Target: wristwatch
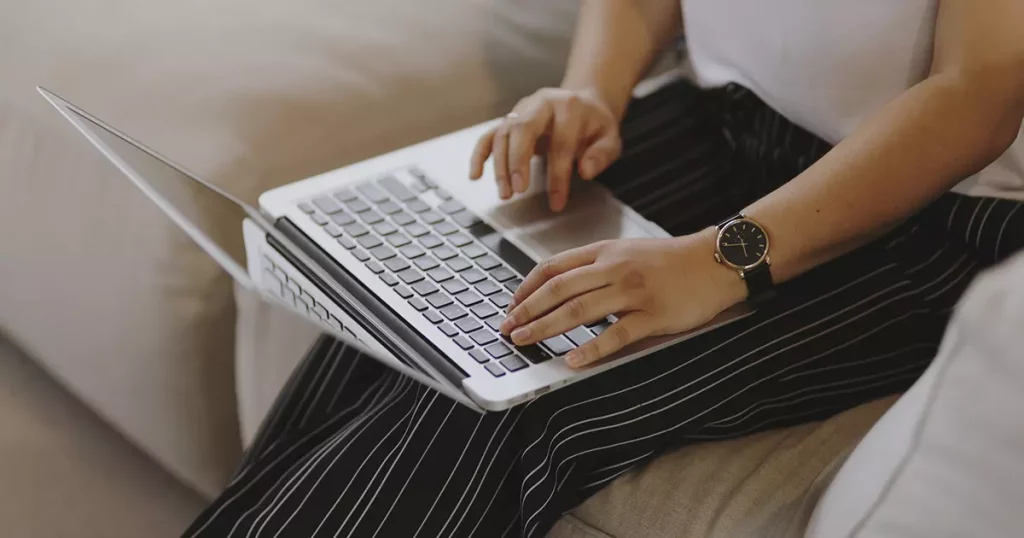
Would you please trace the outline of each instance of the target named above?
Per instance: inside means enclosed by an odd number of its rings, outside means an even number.
[[[776,293],[770,270],[769,250],[770,246],[768,234],[760,224],[738,213],[717,225],[718,233],[715,248],[714,258],[719,263],[736,270],[748,288],[748,301],[760,303],[771,299]]]

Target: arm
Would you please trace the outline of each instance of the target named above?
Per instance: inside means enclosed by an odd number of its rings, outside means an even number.
[[[1003,153],[1015,140],[1024,115],[1024,34],[1018,30],[1024,15],[1024,3],[1019,0],[942,0],[939,10],[932,69],[929,77],[883,108],[808,170],[747,208],[745,213],[763,224],[772,237],[772,272],[776,281],[788,280],[865,243],[887,231],[942,194],[961,179],[979,170]],[[711,260],[716,230],[712,229],[681,238],[609,242],[576,249],[552,258],[533,271],[515,293],[512,310],[501,328],[519,345],[537,341],[610,313],[625,313],[609,330],[572,352],[567,359],[572,366],[586,365],[648,335],[674,333],[694,328],[747,296],[745,286],[735,273]],[[688,278],[679,279],[680,268],[685,268]]]
[[[805,172],[751,206],[744,212],[763,224],[772,236],[772,272],[776,282],[785,281],[867,242],[891,228],[944,193],[962,179],[978,171],[1006,151],[1016,138],[1024,115],[1024,34],[1020,27],[1024,17],[1024,3],[1019,0],[945,0],[940,3],[931,75],[887,105]]]

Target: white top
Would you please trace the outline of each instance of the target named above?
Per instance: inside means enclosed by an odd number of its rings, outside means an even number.
[[[834,144],[850,134],[860,122],[929,74],[938,0],[683,0],[688,49],[698,84],[717,87],[733,81],[748,88],[785,117]],[[1019,136],[1008,151],[984,170],[956,186],[953,191],[976,196],[995,196],[1024,201],[1024,136]]]

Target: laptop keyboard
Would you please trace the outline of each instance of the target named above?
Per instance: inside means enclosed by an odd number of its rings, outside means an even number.
[[[543,341],[540,345],[516,346],[498,332],[512,294],[535,263],[420,171],[414,168],[409,170],[412,181],[404,182],[395,175],[389,175],[299,203],[298,207],[390,288],[492,375],[498,378],[564,354],[591,339],[610,325],[609,319],[578,327],[565,334]]]

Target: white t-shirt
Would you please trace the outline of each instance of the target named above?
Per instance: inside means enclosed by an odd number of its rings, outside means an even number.
[[[926,76],[930,69],[938,0],[683,0],[685,29],[692,66],[699,84],[710,87],[735,82],[754,91],[762,100],[794,122],[834,144],[848,135],[866,118]],[[995,196],[1024,201],[1024,135],[1020,135],[1010,149],[984,170],[956,186],[953,191],[976,196]]]

